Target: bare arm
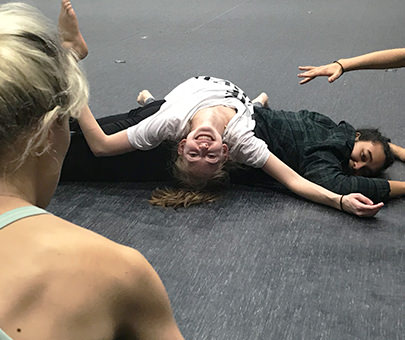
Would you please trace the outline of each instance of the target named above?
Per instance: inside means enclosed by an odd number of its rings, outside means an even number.
[[[78,120],[83,133],[88,144],[93,153],[97,156],[109,156],[121,154],[135,150],[129,142],[126,129],[110,135],[106,135],[97,122],[88,106],[84,107]]]
[[[378,51],[365,54],[360,56],[344,59],[340,59],[339,61],[342,65],[344,67],[345,71],[349,71],[363,69],[376,69],[397,68],[405,66],[405,48],[397,48],[399,49],[394,49]]]
[[[264,171],[292,191],[301,196],[312,201],[332,207],[336,209],[340,210],[340,200],[342,196],[334,193],[314,183],[307,180],[299,175],[280,160],[275,155],[271,154],[267,161],[262,169]],[[344,195],[342,202],[344,211],[360,216],[374,216],[380,209],[383,205],[383,203],[374,204],[371,200],[360,194],[352,194],[348,195]]]
[[[389,180],[388,182],[390,186],[390,192],[389,196],[393,198],[405,195],[405,182],[401,181],[395,181]]]
[[[397,49],[392,49],[373,52],[350,58],[339,59],[337,63],[332,63],[316,67],[314,66],[299,66],[299,70],[306,71],[298,74],[298,78],[303,78],[300,82],[300,84],[304,84],[319,76],[327,76],[330,83],[339,78],[343,73],[343,68],[345,72],[363,69],[381,69],[405,67],[405,48],[399,48]]]
[[[391,151],[396,158],[404,162],[405,162],[405,148],[402,147],[394,144],[393,143],[389,143]]]
[[[405,182],[401,181],[397,181],[389,180],[388,182],[390,186],[390,192],[389,196],[392,197],[397,197],[405,195]],[[395,157],[400,160],[404,162],[405,162],[405,148],[399,146],[391,143],[389,143],[390,147],[391,150]]]

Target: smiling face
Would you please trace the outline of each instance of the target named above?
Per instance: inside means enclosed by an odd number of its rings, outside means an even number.
[[[385,157],[384,149],[381,143],[374,143],[370,141],[356,141],[353,148],[349,162],[349,166],[353,171],[354,175],[369,177],[376,175],[383,168],[386,156]]]
[[[188,165],[188,170],[195,175],[199,177],[210,177],[215,173],[228,157],[228,148],[226,144],[222,143],[222,136],[214,129],[207,126],[202,126],[190,132],[185,139],[181,140],[178,146],[178,154],[184,158]]]

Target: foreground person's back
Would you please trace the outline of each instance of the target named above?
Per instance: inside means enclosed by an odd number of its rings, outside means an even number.
[[[0,301],[0,318],[2,330],[14,339],[87,339],[114,339],[119,336],[125,339],[127,334],[139,333],[140,338],[155,339],[156,335],[151,334],[152,329],[142,329],[143,319],[150,325],[160,324],[162,328],[166,324],[160,322],[166,320],[168,335],[175,324],[171,318],[169,304],[164,288],[156,274],[141,254],[130,248],[119,245],[97,234],[69,223],[50,214],[26,217],[0,230],[0,262],[1,272],[0,289],[2,297]],[[8,207],[27,204],[19,199],[0,197],[2,214]],[[167,333],[160,329],[159,334]],[[163,305],[167,310],[160,310]]]
[[[135,250],[118,244],[88,230],[75,225],[37,208],[47,206],[53,194],[59,178],[61,166],[69,144],[69,116],[75,116],[87,102],[87,84],[72,54],[61,47],[58,33],[52,31],[41,14],[31,7],[21,4],[0,4],[0,269],[0,339],[28,340],[175,339],[183,339],[172,315],[166,291],[157,274],[146,260]],[[63,41],[67,45],[83,44],[84,52],[86,47],[79,37],[76,17],[68,0],[63,0],[60,21],[64,30],[72,30],[63,36],[79,41]]]

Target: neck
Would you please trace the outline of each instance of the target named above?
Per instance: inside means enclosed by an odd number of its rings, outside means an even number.
[[[30,159],[28,159],[21,167],[11,173],[4,173],[0,178],[0,197],[6,198],[10,198],[19,199],[27,202],[36,206],[37,202],[37,192],[38,182],[41,177],[40,174],[31,164],[35,162]]]
[[[27,202],[31,204],[35,205],[36,201],[34,197],[34,195],[30,195],[27,191],[23,191],[18,188],[19,187],[14,186],[9,183],[4,183],[4,181],[0,181],[0,199],[3,201],[7,201],[11,199],[12,201],[19,200]]]
[[[216,129],[221,137],[227,125],[231,119],[236,113],[234,109],[228,107],[220,106],[213,106],[215,107],[210,107],[199,110],[194,116],[191,121],[191,131],[198,127],[203,125],[207,125],[212,127]]]

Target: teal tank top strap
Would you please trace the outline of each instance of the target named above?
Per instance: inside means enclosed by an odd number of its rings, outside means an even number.
[[[11,340],[13,339],[9,337],[5,332],[1,330],[1,327],[0,329],[0,340]]]
[[[18,220],[22,219],[26,217],[42,214],[50,214],[46,210],[39,208],[35,206],[27,206],[23,207],[17,208],[7,212],[0,215],[0,229],[1,229],[10,224]]]

